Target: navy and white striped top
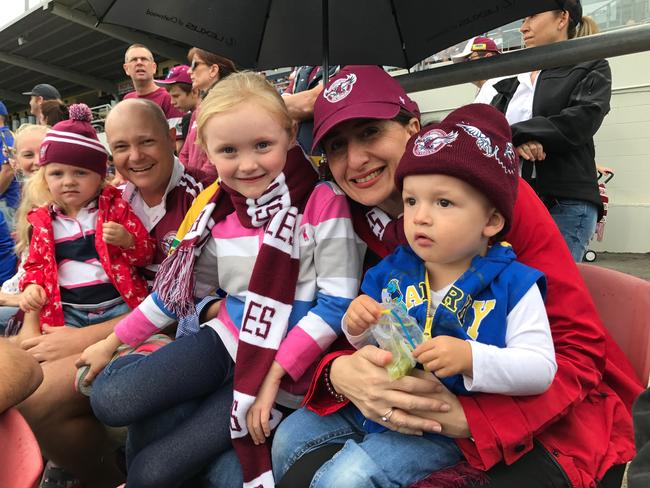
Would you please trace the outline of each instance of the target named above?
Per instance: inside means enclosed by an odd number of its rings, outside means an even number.
[[[52,222],[55,245],[55,255],[58,271],[58,282],[60,289],[62,305],[71,305],[79,309],[94,309],[112,306],[124,301],[106,273],[99,259],[95,244],[95,237],[97,217],[97,202],[93,201],[79,211],[75,218],[65,215],[55,204],[53,208],[54,216]]]

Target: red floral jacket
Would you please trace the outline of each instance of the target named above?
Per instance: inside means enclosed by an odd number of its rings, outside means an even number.
[[[107,275],[128,306],[133,310],[148,294],[146,280],[140,276],[138,269],[151,263],[155,252],[155,243],[126,201],[121,198],[121,191],[111,186],[106,186],[98,198],[98,210],[95,239],[95,244],[99,259]],[[53,216],[51,207],[47,205],[31,211],[27,217],[33,228],[28,257],[25,262],[25,273],[20,283],[21,291],[29,284],[38,284],[45,289],[48,299],[40,314],[41,329],[44,325],[53,326],[65,326],[59,287],[52,222]],[[132,248],[126,249],[104,243],[102,232],[103,222],[117,222],[125,227],[134,237],[135,243]]]

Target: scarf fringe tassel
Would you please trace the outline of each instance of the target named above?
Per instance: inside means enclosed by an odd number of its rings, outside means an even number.
[[[186,317],[192,315],[196,312],[194,301],[194,273],[193,273],[195,257],[194,248],[178,247],[173,253],[164,260],[156,274],[153,289],[158,293],[159,297],[168,309],[174,313],[179,318]]]

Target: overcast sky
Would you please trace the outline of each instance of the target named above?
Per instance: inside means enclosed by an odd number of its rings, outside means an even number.
[[[0,0],[2,4],[0,11],[0,29],[6,25],[12,22],[13,19],[22,14],[25,10],[26,0]],[[39,4],[41,0],[28,0],[29,9]]]

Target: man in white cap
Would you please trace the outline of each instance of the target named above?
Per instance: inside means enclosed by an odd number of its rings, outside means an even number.
[[[452,61],[455,63],[470,61],[486,58],[501,54],[501,51],[493,40],[487,37],[482,36],[478,36],[469,40],[462,52],[456,55],[452,56]],[[488,80],[476,80],[472,82],[479,90],[476,95],[474,103],[490,103],[496,92],[491,86],[503,78],[495,78]]]

